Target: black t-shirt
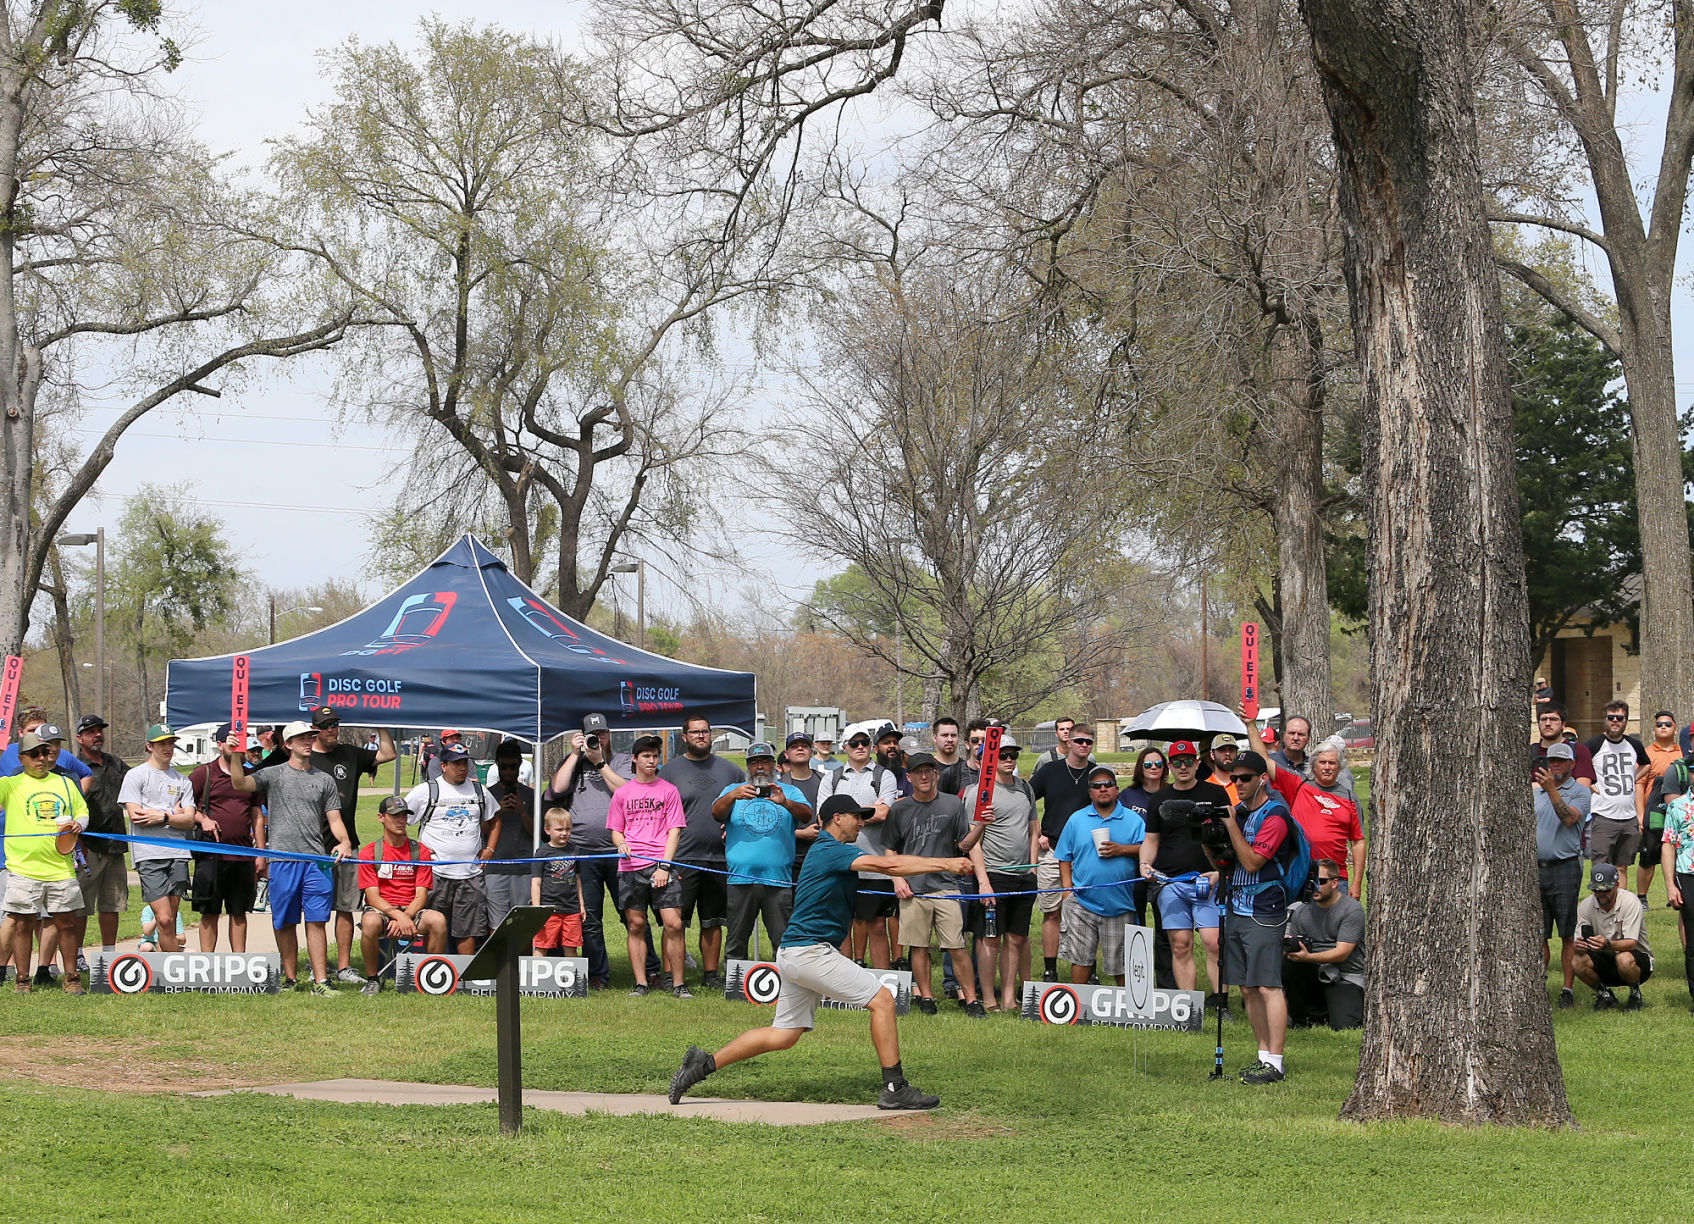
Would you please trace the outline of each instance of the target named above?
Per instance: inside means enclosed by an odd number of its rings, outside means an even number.
[[[91,832],[109,834],[127,834],[125,810],[118,797],[128,766],[119,758],[109,752],[103,752],[101,765],[94,765],[80,750],[76,757],[91,769],[93,780],[85,797],[89,818],[85,827]],[[125,849],[124,843],[98,839],[94,839],[97,849],[104,853],[121,855]]]
[[[1071,815],[1085,807],[1091,806],[1088,787],[1088,775],[1092,767],[1088,764],[1075,769],[1063,758],[1041,764],[1030,780],[1030,787],[1037,799],[1042,801],[1041,834],[1049,839],[1050,844],[1056,846]]]
[[[564,915],[580,913],[577,866],[574,856],[581,853],[568,837],[563,847],[544,842],[533,851],[533,857],[545,860],[522,866],[526,873],[541,881],[540,900],[542,905],[552,907]]]
[[[362,747],[341,743],[331,752],[311,751],[310,766],[329,775],[335,781],[340,801],[340,815],[350,843],[357,848],[361,843],[355,828],[355,811],[358,799],[359,779],[361,775],[375,776],[377,752]]]
[[[819,790],[827,775],[813,768],[810,778],[803,780],[795,778],[791,775],[784,780],[801,791],[814,812],[814,821],[817,810]],[[812,839],[797,839],[794,863],[795,879],[798,880],[798,871],[813,843]],[[802,829],[809,825],[797,825]]]
[[[1229,794],[1218,784],[1201,781],[1189,790],[1180,790],[1172,786],[1163,787],[1153,795],[1146,817],[1147,833],[1159,835],[1160,841],[1154,865],[1156,871],[1166,875],[1179,875],[1191,872],[1207,872],[1213,869],[1200,844],[1192,835],[1185,819],[1176,818],[1166,821],[1162,815],[1163,805],[1173,800],[1208,802],[1230,809]]]
[[[980,770],[971,766],[966,756],[961,755],[959,759],[951,764],[941,765],[938,788],[941,793],[961,795],[966,788],[977,780]]]
[[[712,817],[711,808],[726,787],[747,781],[745,772],[715,753],[698,762],[684,754],[673,758],[658,772],[658,777],[676,787],[680,795],[687,824],[680,834],[677,855],[679,861],[721,865],[725,862],[724,825]]]

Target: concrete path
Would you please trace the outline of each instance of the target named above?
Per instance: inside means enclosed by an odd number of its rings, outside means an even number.
[[[574,1115],[601,1113],[619,1116],[662,1114],[774,1125],[802,1125],[896,1117],[898,1111],[884,1111],[872,1106],[722,1099],[706,1097],[688,1098],[674,1107],[661,1095],[545,1091],[525,1089],[524,1105]],[[425,1084],[350,1078],[267,1086],[240,1090],[305,1099],[347,1103],[444,1105],[490,1103],[496,1101],[496,1090],[470,1086]],[[229,1095],[224,1091],[191,1094],[198,1096]]]

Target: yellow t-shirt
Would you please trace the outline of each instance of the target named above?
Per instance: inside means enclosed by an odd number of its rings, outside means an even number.
[[[51,773],[39,779],[23,774],[0,778],[0,807],[5,811],[5,835],[6,867],[11,872],[29,879],[44,881],[71,880],[75,875],[72,855],[58,853],[55,844],[60,816],[67,813],[77,822],[87,825],[87,807],[76,783],[63,775]]]

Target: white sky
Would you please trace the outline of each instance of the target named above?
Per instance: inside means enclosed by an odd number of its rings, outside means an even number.
[[[186,478],[190,493],[220,514],[247,565],[272,587],[298,587],[328,578],[362,578],[367,522],[357,509],[380,503],[375,481],[405,458],[411,447],[404,435],[335,429],[335,408],[328,400],[330,358],[296,359],[282,379],[262,369],[245,392],[216,401],[190,396],[146,418],[128,433],[94,494],[68,521],[67,531],[114,525],[122,499],[163,472]],[[576,46],[587,3],[440,0],[427,6],[359,0],[300,0],[288,6],[206,2],[199,11],[200,39],[174,80],[197,112],[201,140],[251,166],[264,159],[266,139],[290,132],[308,106],[328,99],[315,53],[355,35],[367,42],[415,43],[415,20],[428,11],[450,20],[490,21]],[[1689,329],[1694,326],[1685,279],[1677,291],[1679,398],[1685,404],[1694,392]],[[821,573],[797,571],[790,553],[776,564],[787,592],[796,593]],[[1636,134],[1640,159],[1656,169],[1658,132],[1651,122]],[[648,604],[662,610],[668,605],[663,576],[650,570]],[[91,438],[111,419],[111,412],[93,411],[81,426]],[[756,546],[742,550],[776,562],[776,549]],[[1591,265],[1603,284],[1605,268]],[[1662,108],[1646,104],[1649,117]]]

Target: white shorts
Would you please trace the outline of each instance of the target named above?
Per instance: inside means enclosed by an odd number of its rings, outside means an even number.
[[[856,963],[834,947],[822,943],[794,947],[779,947],[775,961],[781,980],[773,1027],[781,1029],[813,1029],[816,1008],[824,997],[859,1006],[867,1005],[882,987],[878,974]]]

